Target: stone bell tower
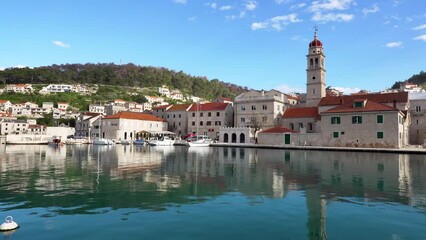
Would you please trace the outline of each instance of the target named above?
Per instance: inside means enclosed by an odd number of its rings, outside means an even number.
[[[321,99],[321,98],[326,96],[325,67],[325,55],[324,55],[322,42],[318,39],[317,34],[317,27],[315,27],[314,40],[309,43],[309,51],[307,57],[307,78],[306,107],[312,107],[317,106]]]

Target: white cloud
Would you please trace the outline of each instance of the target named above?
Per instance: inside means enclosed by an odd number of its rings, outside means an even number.
[[[291,6],[290,5],[290,10],[294,10],[302,8],[306,6],[308,4],[304,3],[297,3],[299,4],[295,4]]]
[[[327,11],[338,10],[344,10],[348,9],[353,1],[354,0],[324,0],[320,1],[313,1],[309,9],[312,12],[323,11],[323,10]]]
[[[206,3],[206,6],[208,6],[214,9],[218,8],[217,7],[217,3]]]
[[[229,15],[224,17],[228,20],[233,20],[237,19],[237,16],[235,15]]]
[[[307,39],[300,35],[295,35],[291,37],[291,40],[300,41],[298,40],[303,41],[307,41]]]
[[[293,0],[275,0],[275,3],[280,4],[285,4],[290,2]]]
[[[251,27],[253,31],[254,30],[270,28],[277,31],[281,31],[283,28],[291,23],[295,23],[303,21],[297,17],[297,14],[293,13],[293,14],[278,16],[272,18],[262,22],[253,23]]]
[[[65,43],[61,41],[53,41],[53,44],[59,47],[65,48],[69,48],[71,47],[70,45]]]
[[[422,24],[424,25],[415,26],[417,27],[412,28],[412,30],[421,30],[426,29],[426,24]]]
[[[173,0],[174,3],[182,4],[186,4],[187,2],[187,0]]]
[[[345,14],[339,13],[341,14],[331,13],[323,14],[320,12],[316,12],[312,18],[313,21],[326,23],[327,22],[333,21],[336,22],[347,22],[351,21],[354,17],[354,15],[350,14]]]
[[[196,20],[196,16],[195,16],[188,18],[188,21],[195,21]]]
[[[275,89],[282,92],[287,93],[301,93],[306,92],[306,88],[302,86],[290,86],[286,84],[285,84],[278,86],[273,89]]]
[[[268,27],[268,24],[264,22],[254,22],[256,23],[252,23],[251,28],[253,30],[255,30],[264,29]]]
[[[426,42],[426,34],[418,36],[412,39],[416,40],[420,40]]]
[[[380,10],[377,4],[375,4],[370,8],[366,8],[362,9],[362,11],[364,15],[365,16],[366,16],[371,13],[375,13],[379,11]]]
[[[402,42],[398,41],[399,42],[390,42],[384,45],[387,47],[390,48],[395,48],[400,47],[402,46]]]
[[[246,1],[248,2],[244,4],[244,5],[246,9],[246,10],[251,11],[255,10],[257,7],[257,2],[255,1]]]
[[[344,93],[345,94],[349,94],[356,93],[360,91],[361,91],[361,89],[356,87],[332,87],[335,89]]]
[[[221,6],[219,9],[222,11],[231,10],[232,8],[232,6],[228,5],[224,5],[226,6]]]

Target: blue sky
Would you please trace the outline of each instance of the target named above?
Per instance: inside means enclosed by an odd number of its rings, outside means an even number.
[[[313,39],[313,26],[318,25],[318,37],[323,42],[327,68],[326,85],[343,89],[347,92],[363,89],[377,91],[390,87],[395,81],[403,80],[426,69],[426,0],[320,0],[316,1],[280,0],[87,0],[3,0],[0,9],[0,69],[11,67],[26,66],[33,67],[69,63],[129,63],[163,67],[196,75],[257,89],[305,92],[306,80],[306,57],[309,42]]]

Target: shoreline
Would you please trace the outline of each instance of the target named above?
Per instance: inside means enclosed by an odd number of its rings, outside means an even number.
[[[396,149],[388,148],[366,148],[344,147],[335,147],[313,146],[295,146],[273,145],[255,144],[251,143],[247,143],[243,144],[239,143],[211,143],[210,146],[215,147],[236,147],[255,148],[272,149],[305,150],[328,151],[340,151],[363,152],[370,152],[391,153],[395,153],[418,154],[426,154],[426,148],[406,148]]]

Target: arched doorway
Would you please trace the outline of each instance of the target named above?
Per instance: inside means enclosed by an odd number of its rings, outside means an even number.
[[[237,136],[236,133],[233,133],[232,136],[232,143],[236,143]]]
[[[228,142],[229,140],[228,141],[229,136],[228,138],[228,133],[225,133],[224,136],[224,142]]]
[[[245,143],[245,135],[246,134],[242,133],[240,135],[240,143]]]

